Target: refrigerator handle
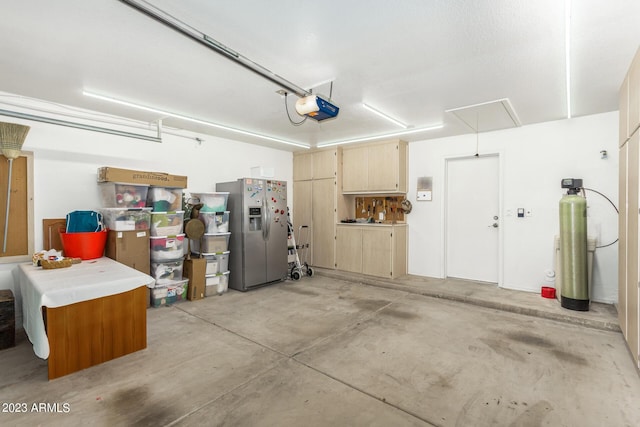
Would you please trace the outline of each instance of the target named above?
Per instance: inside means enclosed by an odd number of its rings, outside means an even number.
[[[270,208],[266,197],[264,197],[263,200],[263,207],[264,205],[263,214],[263,238],[265,241],[269,239],[271,222],[271,217]]]

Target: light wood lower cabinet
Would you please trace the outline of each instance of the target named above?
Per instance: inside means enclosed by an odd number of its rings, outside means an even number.
[[[308,181],[296,181],[293,188],[294,198],[293,225],[297,244],[310,244],[309,250],[300,253],[301,257],[307,257],[303,260],[314,266],[331,269],[335,268],[335,245],[336,209],[336,178]],[[300,225],[306,225],[310,229],[300,230]]]
[[[387,278],[396,278],[407,274],[407,225],[338,225],[336,236],[336,269]]]
[[[620,207],[618,220],[619,230],[618,273],[619,286],[618,291],[618,310],[620,326],[636,365],[640,368],[640,325],[639,266],[640,225],[639,221],[640,195],[640,128],[640,48],[634,58],[620,89],[619,136],[620,151],[619,160],[619,203]]]
[[[639,257],[640,227],[638,214],[640,206],[639,188],[640,178],[640,132],[636,131],[620,150],[620,198],[621,206],[619,218],[620,236],[619,245],[619,297],[618,306],[620,326],[636,363],[640,366],[640,341],[639,294],[638,290],[639,276]]]
[[[342,226],[337,226],[336,243],[336,268],[340,270],[362,273],[362,259],[363,255],[362,229],[358,227]]]
[[[336,223],[337,219],[336,212],[336,181],[334,177],[329,179],[324,179],[314,180],[312,184],[312,222],[313,226],[311,230],[312,240],[313,265],[324,268],[334,268],[335,264],[335,245]]]

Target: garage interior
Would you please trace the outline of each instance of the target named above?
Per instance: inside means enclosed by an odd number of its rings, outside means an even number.
[[[610,4],[564,1],[480,3],[410,1],[393,7],[379,0],[360,5],[329,0],[321,5],[151,0],[66,1],[54,4],[23,2],[7,10],[0,31],[5,41],[1,57],[0,121],[31,127],[14,168],[13,194],[6,178],[8,156],[0,156],[0,196],[0,212],[10,208],[24,223],[19,252],[0,255],[0,288],[15,296],[15,346],[0,350],[0,423],[10,425],[244,425],[640,425],[640,319],[638,288],[638,166],[640,162],[640,107],[639,4],[627,0]],[[242,292],[233,289],[202,299],[146,308],[146,348],[49,381],[47,360],[37,356],[26,331],[20,268],[47,244],[44,220],[59,219],[74,211],[100,209],[103,200],[96,184],[97,171],[103,166],[189,177],[184,194],[216,191],[216,185],[243,177],[287,183],[286,199],[296,234],[301,224],[310,225],[308,260],[315,274]],[[560,183],[567,178],[582,179],[589,240],[588,311],[561,307],[559,202],[567,193]],[[392,229],[391,245],[384,247],[367,232]],[[12,231],[0,223],[13,251]],[[550,298],[540,294],[551,289],[558,294]]]

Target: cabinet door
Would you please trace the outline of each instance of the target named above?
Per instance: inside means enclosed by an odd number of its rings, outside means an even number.
[[[368,150],[368,191],[398,191],[399,187],[398,176],[399,178],[398,163],[399,155],[397,143],[384,144],[371,146]]]
[[[382,277],[392,277],[392,231],[389,227],[379,228],[372,227],[367,229],[363,229],[362,236],[362,250],[363,254],[362,263],[363,267],[361,271],[365,274]]]
[[[619,241],[618,245],[619,251],[618,258],[618,315],[620,327],[624,336],[627,337],[627,232],[627,218],[628,214],[627,205],[627,155],[629,143],[627,143],[620,148],[619,155],[619,204],[620,208],[619,217]]]
[[[362,244],[362,228],[351,226],[338,226],[336,233],[336,268],[340,270],[349,271],[358,273],[362,272],[363,249]]]
[[[313,179],[335,178],[337,174],[337,149],[333,149],[331,150],[319,151],[313,153]]]
[[[313,255],[313,265],[320,267],[333,269],[335,266],[336,224],[337,220],[336,213],[336,207],[337,191],[335,178],[328,179],[313,180],[312,197],[312,201],[313,211],[312,215]]]
[[[629,87],[628,100],[628,131],[627,135],[631,136],[640,125],[640,54],[636,54],[628,72],[628,83]]]
[[[368,191],[368,147],[354,147],[356,148],[343,149],[342,176],[342,191],[347,192]]]
[[[627,198],[628,207],[627,226],[628,233],[627,238],[627,293],[626,297],[627,309],[627,340],[635,361],[638,362],[639,344],[639,335],[638,290],[638,274],[639,262],[638,258],[639,230],[639,171],[640,153],[639,149],[640,137],[640,132],[635,132],[628,142],[628,146],[627,173],[628,177]]]
[[[295,181],[293,187],[293,215],[292,220],[296,239],[298,239],[298,229],[300,225],[311,225],[312,219],[312,181]],[[306,254],[308,258],[307,262],[311,263],[313,259],[313,242],[309,241],[311,250]]]
[[[629,87],[628,82],[629,78],[629,74],[627,74],[619,91],[619,147],[622,147],[628,139],[629,135],[628,131],[629,127],[629,116],[628,118],[629,110]]]
[[[303,154],[294,154],[293,161],[293,181],[305,180],[309,180],[313,178],[313,153],[305,153]]]
[[[392,264],[392,277],[395,278],[403,276],[407,274],[408,242],[408,226],[397,226],[393,228]]]

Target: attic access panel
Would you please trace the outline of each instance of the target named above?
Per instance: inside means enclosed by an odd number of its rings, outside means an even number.
[[[464,123],[474,132],[484,132],[522,126],[520,121],[508,98],[472,105],[446,110],[446,112],[451,113]]]

